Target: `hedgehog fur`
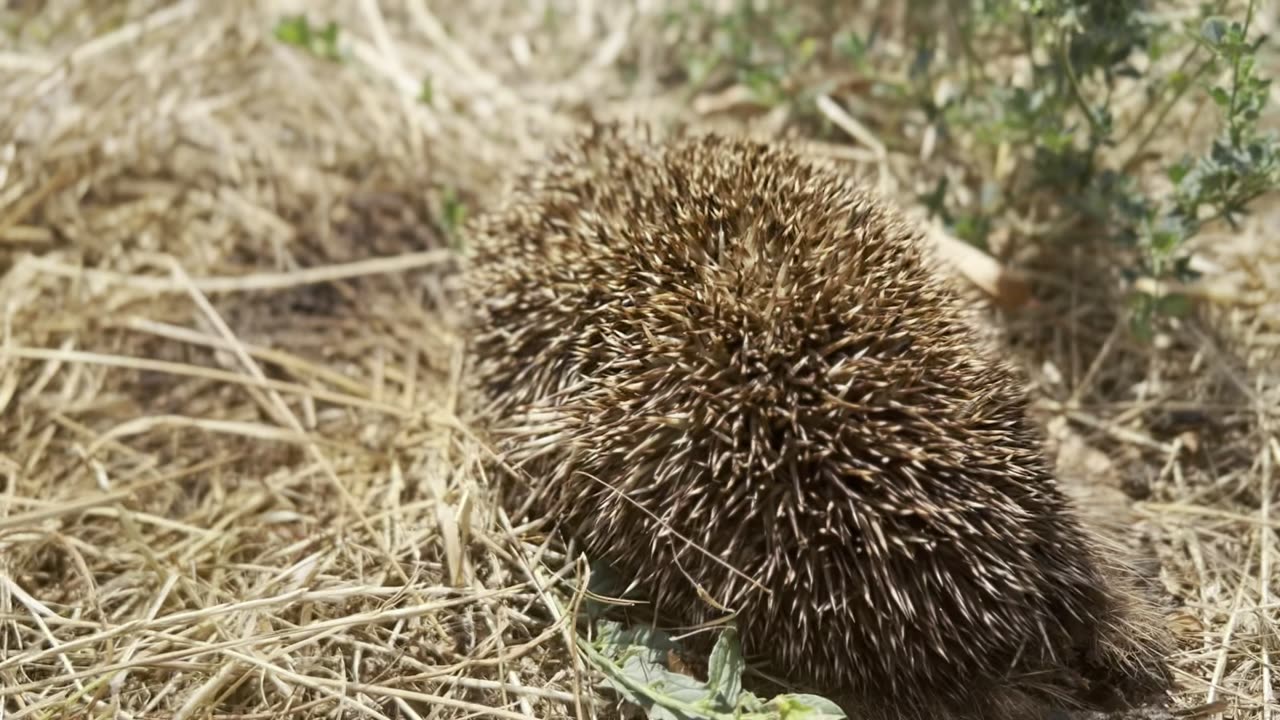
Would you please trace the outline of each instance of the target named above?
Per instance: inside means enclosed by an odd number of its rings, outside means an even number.
[[[469,376],[479,418],[504,464],[519,470],[510,497],[554,515],[585,550],[644,583],[660,614],[691,626],[735,612],[744,647],[787,679],[841,700],[852,716],[870,718],[1024,718],[1051,706],[1088,707],[1102,686],[1160,694],[1168,682],[1162,639],[1119,570],[1055,484],[1018,375],[978,339],[954,291],[934,268],[919,231],[895,209],[831,168],[783,145],[710,134],[655,140],[647,132],[598,125],[517,178],[509,194],[468,227]]]

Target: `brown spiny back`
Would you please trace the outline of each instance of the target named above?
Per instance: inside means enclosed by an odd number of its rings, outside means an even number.
[[[915,228],[887,205],[829,168],[811,163],[785,147],[711,135],[658,142],[615,128],[597,128],[518,180],[512,194],[470,227],[471,374],[484,421],[499,452],[528,478],[539,507],[557,513],[588,551],[640,579],[663,611],[683,623],[697,623],[722,614],[699,597],[698,588],[738,612],[745,648],[769,658],[776,671],[884,717],[973,712],[1000,706],[994,689],[1026,673],[1057,694],[1053,673],[1095,648],[1115,606],[1091,544],[1050,474],[1019,377],[976,339],[948,286],[932,271]]]

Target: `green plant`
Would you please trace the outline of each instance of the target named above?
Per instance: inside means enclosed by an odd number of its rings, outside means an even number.
[[[742,688],[742,677],[745,667],[735,629],[723,630],[709,658],[707,679],[703,681],[671,670],[663,663],[669,652],[680,650],[678,644],[666,633],[645,627],[626,628],[615,622],[601,621],[594,642],[579,637],[578,643],[582,652],[605,677],[605,685],[646,711],[652,720],[839,720],[847,716],[834,703],[822,697],[804,694],[784,694],[765,700]]]
[[[731,12],[716,14],[693,2],[675,20],[701,30],[683,32],[686,54],[691,82],[736,82],[751,88],[757,99],[796,105],[795,119],[812,119],[808,102],[840,73],[851,70],[870,81],[849,94],[864,104],[861,120],[877,129],[886,147],[909,154],[926,134],[937,140],[931,166],[946,163],[952,172],[916,169],[933,180],[918,200],[957,236],[981,247],[996,233],[1016,233],[1047,245],[1085,229],[1109,237],[1127,258],[1123,269],[1129,280],[1184,281],[1193,278],[1184,248],[1210,221],[1236,222],[1259,196],[1280,186],[1280,141],[1258,127],[1270,93],[1257,59],[1264,40],[1253,33],[1256,0],[1213,0],[1189,18],[1143,0],[909,0],[895,55],[885,51],[877,24],[861,32],[812,8],[820,2],[784,4],[770,0],[735,0]],[[1217,110],[1220,132],[1203,152],[1182,156],[1185,146],[1162,142],[1207,101]],[[1136,333],[1149,336],[1156,316],[1181,314],[1191,306],[1184,296],[1136,289],[1130,313]]]
[[[804,694],[784,694],[765,700],[744,689],[743,678],[746,668],[735,626],[728,625],[722,630],[708,659],[707,677],[704,681],[668,668],[668,657],[681,651],[680,643],[664,631],[644,625],[626,626],[606,618],[608,604],[597,598],[613,597],[622,600],[641,600],[644,596],[609,564],[598,561],[591,563],[586,598],[583,606],[585,625],[594,628],[594,639],[579,635],[576,639],[579,649],[591,665],[603,675],[603,685],[629,702],[642,708],[652,720],[840,720],[846,716],[835,704],[822,697]]]
[[[1184,156],[1166,169],[1174,188],[1166,198],[1149,200],[1139,223],[1138,239],[1145,250],[1148,268],[1158,279],[1170,275],[1180,280],[1191,276],[1185,257],[1178,253],[1186,241],[1198,233],[1205,224],[1221,218],[1234,227],[1253,200],[1280,185],[1280,145],[1274,132],[1260,132],[1257,123],[1269,97],[1269,80],[1258,75],[1255,58],[1264,38],[1247,39],[1255,5],[1251,0],[1244,22],[1231,22],[1217,15],[1204,19],[1196,47],[1205,49],[1210,57],[1203,67],[1213,72],[1225,69],[1228,77],[1224,84],[1208,80],[1214,73],[1205,74],[1204,86],[1221,114],[1222,128],[1205,153],[1195,158]],[[1135,329],[1145,334],[1152,314],[1178,314],[1189,304],[1178,294],[1157,297],[1147,292],[1136,295]]]
[[[445,187],[438,196],[438,209],[435,214],[438,218],[444,232],[450,243],[455,249],[460,248],[463,242],[462,231],[467,219],[467,205],[459,195],[456,189],[452,187]]]
[[[1234,225],[1253,200],[1276,187],[1280,169],[1280,146],[1274,132],[1260,132],[1258,121],[1269,97],[1270,80],[1258,75],[1256,54],[1265,38],[1247,39],[1254,6],[1251,1],[1245,22],[1230,22],[1220,17],[1210,17],[1204,21],[1199,42],[1211,55],[1210,68],[1226,67],[1230,77],[1226,84],[1207,84],[1208,92],[1222,114],[1223,128],[1206,154],[1198,158],[1184,158],[1170,167],[1169,174],[1175,185],[1167,214],[1188,236],[1209,220],[1223,218]]]
[[[689,37],[681,44],[684,70],[691,86],[698,88],[724,79],[747,87],[756,101],[767,106],[796,100],[799,89],[795,77],[813,61],[819,49],[819,41],[796,16],[787,3],[776,0],[735,0],[730,11],[724,14],[715,13],[700,0],[694,0],[679,12],[670,11],[667,16],[668,25],[683,28],[707,29],[704,36],[696,38]]]
[[[1033,207],[1057,216],[1059,229],[1084,222],[1103,229],[1120,245],[1139,251],[1126,275],[1185,281],[1192,276],[1183,250],[1187,240],[1216,218],[1234,223],[1256,197],[1280,186],[1280,144],[1273,133],[1260,132],[1257,125],[1269,95],[1268,81],[1259,75],[1256,58],[1263,38],[1249,38],[1255,0],[1248,2],[1243,22],[1224,18],[1225,2],[1203,7],[1198,27],[1160,20],[1136,0],[971,0],[960,13],[966,60],[962,90],[940,106],[922,97],[927,114],[951,133],[966,132],[991,151],[1002,145],[1029,149],[1027,160],[995,194],[985,187],[977,213],[945,207],[945,186],[922,199],[963,238],[979,242],[990,229]],[[1187,106],[1188,94],[1202,89],[1219,109],[1221,130],[1203,155],[1162,162],[1163,154],[1151,152],[1152,143],[1168,131],[1175,108]],[[1184,313],[1190,304],[1184,296],[1133,292],[1132,327],[1141,336],[1150,335],[1153,317]],[[977,53],[977,47],[1011,48],[1013,57],[1029,58],[1029,71],[1018,82],[988,68],[1001,66],[999,59]],[[1118,107],[1136,91],[1144,98],[1138,109]],[[1149,180],[1157,173],[1168,178],[1167,189]],[[992,174],[976,157],[981,175]]]
[[[330,21],[322,27],[314,27],[306,15],[297,15],[283,18],[275,25],[274,37],[281,42],[302,48],[329,60],[340,60],[342,56],[338,44],[339,29],[335,22]]]

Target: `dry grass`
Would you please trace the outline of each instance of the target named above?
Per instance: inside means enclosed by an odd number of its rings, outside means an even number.
[[[491,501],[473,460],[480,451],[456,417],[459,349],[453,317],[451,198],[480,207],[506,169],[584,116],[633,113],[776,132],[779,117],[764,110],[700,119],[665,88],[658,2],[445,2],[409,0],[298,3],[238,0],[83,4],[53,1],[9,4],[0,56],[0,480],[0,717],[264,718],[279,717],[527,718],[616,715],[612,701],[595,697],[557,603],[568,602],[582,567],[532,528],[514,528]],[[1268,510],[1277,493],[1280,320],[1280,212],[1269,211],[1242,232],[1209,239],[1204,256],[1221,267],[1202,321],[1176,328],[1155,351],[1125,344],[1088,252],[1055,265],[1038,309],[1008,319],[1006,330],[1034,377],[1067,474],[1120,490],[1137,483],[1149,497],[1115,506],[1144,527],[1186,643],[1177,663],[1187,704],[1223,699],[1235,718],[1275,717],[1280,513]],[[277,19],[305,6],[312,17],[336,20],[352,60],[338,65],[273,40]],[[896,192],[909,193],[911,160],[886,151],[867,128],[853,125],[851,147],[828,148]],[[416,100],[431,77],[432,103]]]

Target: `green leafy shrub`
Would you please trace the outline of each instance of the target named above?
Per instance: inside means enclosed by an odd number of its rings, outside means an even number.
[[[1249,38],[1255,8],[1252,0],[1239,21],[1218,14],[1226,5],[1203,6],[1197,23],[1161,21],[1136,0],[975,0],[964,35],[974,37],[998,32],[999,19],[1011,19],[1023,27],[1021,52],[1033,59],[1030,75],[1021,83],[970,74],[969,84],[941,115],[987,141],[1012,143],[1032,149],[1028,187],[1007,187],[1009,193],[1031,190],[1036,198],[1055,207],[1065,224],[1086,222],[1107,232],[1117,243],[1139,250],[1128,275],[1185,281],[1193,277],[1182,248],[1207,223],[1221,218],[1234,224],[1256,198],[1280,185],[1280,146],[1274,134],[1261,132],[1257,125],[1269,95],[1268,82],[1257,71],[1257,57],[1263,38]],[[1192,104],[1196,92],[1207,94],[1219,110],[1220,131],[1201,155],[1172,157],[1150,151],[1153,140],[1172,131],[1167,123],[1178,104]],[[1141,335],[1148,334],[1154,313],[1179,313],[1188,306],[1184,297],[1134,292],[1133,327]],[[1117,122],[1116,98],[1125,92],[1141,92],[1144,99],[1135,113],[1131,107],[1124,123]],[[1168,179],[1163,185],[1146,180],[1155,173]]]
[[[866,76],[860,91],[847,94],[866,103],[859,118],[877,129],[885,145],[902,153],[917,152],[926,134],[937,143],[931,154],[963,170],[941,175],[919,200],[960,238],[982,247],[995,231],[1026,227],[1026,217],[1049,218],[1030,239],[1051,244],[1084,227],[1112,238],[1118,250],[1131,250],[1127,277],[1185,281],[1192,277],[1184,247],[1210,221],[1235,223],[1257,197],[1280,186],[1280,144],[1274,134],[1258,128],[1271,90],[1257,62],[1265,40],[1254,32],[1255,3],[1207,2],[1192,16],[1137,0],[951,0],[937,4],[911,0],[901,17],[917,26],[899,28],[895,52],[878,21],[867,26],[865,8],[850,9],[837,19],[831,3],[734,0],[730,12],[717,14],[696,3],[676,16],[684,25],[703,29],[700,36],[684,30],[678,52],[687,52],[702,73],[695,79],[737,80],[771,101],[797,104],[796,119],[811,119],[813,97],[831,85],[831,78],[853,70]],[[1217,136],[1199,152],[1185,153],[1186,143],[1161,143],[1205,103],[1216,109]],[[1133,329],[1145,335],[1155,314],[1182,312],[1188,305],[1184,297],[1133,292]],[[965,193],[953,188],[957,174],[964,178]]]

